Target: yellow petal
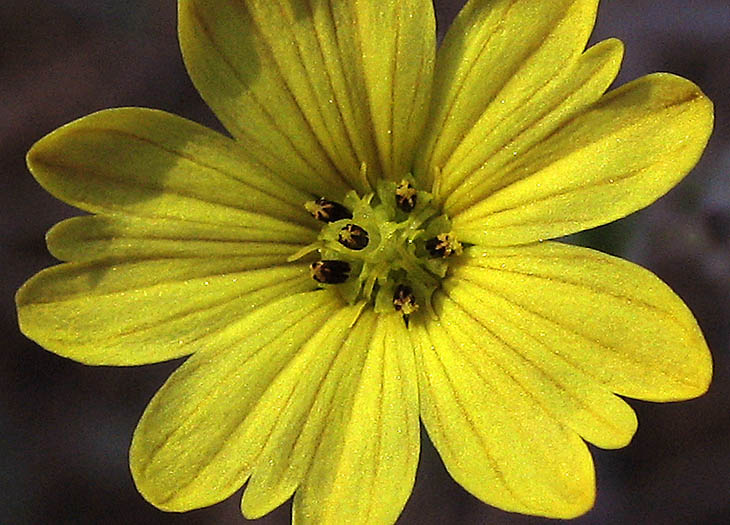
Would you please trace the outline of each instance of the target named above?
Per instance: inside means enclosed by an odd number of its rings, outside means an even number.
[[[504,245],[533,242],[540,239],[548,239],[594,227],[618,219],[651,203],[672,188],[698,161],[711,132],[713,117],[712,104],[694,84],[682,78],[667,74],[655,74],[641,78],[607,94],[597,103],[565,124],[549,137],[485,180],[483,185],[472,188],[473,202],[453,211],[453,228],[462,240],[481,244]]]
[[[592,506],[595,492],[595,482],[592,460],[585,444],[577,434],[563,425],[548,413],[536,397],[531,396],[505,371],[485,357],[477,342],[452,338],[461,328],[457,324],[446,330],[445,321],[414,325],[413,333],[419,372],[419,385],[422,420],[449,473],[464,488],[485,502],[509,511],[560,518],[570,518],[582,514]]]
[[[447,297],[441,297],[439,314],[442,324],[454,341],[472,354],[472,360],[487,374],[497,374],[508,378],[524,395],[532,398],[553,417],[591,443],[604,448],[617,448],[627,445],[636,430],[637,422],[634,412],[627,404],[559,354],[555,349],[546,346],[500,315],[500,310],[490,302],[491,296],[457,279],[451,279],[446,286]]]
[[[147,500],[164,510],[181,511],[211,505],[228,497],[244,483],[266,442],[270,428],[279,419],[279,411],[256,411],[266,392],[270,391],[276,379],[301,353],[310,340],[317,339],[327,326],[327,318],[335,314],[341,302],[332,293],[319,291],[292,296],[261,309],[212,338],[205,349],[195,354],[172,375],[149,404],[135,431],[130,453],[130,466],[137,487]]]
[[[63,221],[55,226],[48,232],[46,239],[49,250],[54,257],[64,261],[85,261],[108,257],[118,258],[233,257],[258,257],[261,268],[267,264],[279,264],[316,238],[315,233],[293,240],[288,232],[241,228],[162,218],[147,218],[99,215],[76,217]]]
[[[189,354],[206,345],[209,338],[256,308],[288,295],[313,288],[314,284],[305,264],[286,264],[287,253],[277,253],[277,244],[271,243],[271,252],[256,251],[209,258],[205,254],[110,257],[88,261],[67,263],[44,270],[25,283],[16,296],[20,326],[23,333],[54,353],[89,364],[132,365],[162,361]],[[241,243],[241,252],[247,252],[246,243]]]
[[[380,1],[376,12],[372,3],[362,4],[358,1],[310,0],[302,2],[261,0],[234,2],[222,0],[179,0],[181,46],[188,71],[201,94],[227,128],[257,160],[301,187],[336,197],[350,187],[365,191],[370,184],[359,175],[362,162],[368,166],[370,183],[381,170],[381,159],[389,161],[382,167],[389,173],[391,159],[400,167],[408,161],[425,116],[434,48],[433,12],[428,0]],[[387,128],[383,128],[384,119],[391,119]]]
[[[702,335],[691,313],[679,298],[653,274],[629,262],[588,249],[557,243],[543,243],[510,248],[471,249],[464,264],[454,268],[448,284],[448,294],[478,316],[479,322],[506,323],[515,331],[510,337],[513,347],[529,350],[532,354],[549,351],[572,367],[614,392],[626,396],[655,401],[670,401],[696,397],[706,391],[712,374],[711,357]]]
[[[444,202],[444,212],[454,216],[467,203],[487,198],[499,180],[494,180],[500,169],[546,138],[574,115],[599,99],[613,81],[618,71],[623,53],[623,46],[620,41],[612,39],[601,42],[584,53],[575,61],[570,62],[558,73],[517,106],[505,102],[513,98],[499,98],[499,103],[492,103],[440,170],[440,178],[437,187],[439,193],[438,200]]]
[[[242,500],[242,512],[249,518],[259,517],[269,512],[290,498],[296,488],[300,485],[310,469],[317,450],[323,445],[323,434],[328,428],[335,429],[345,424],[349,415],[346,411],[362,371],[376,318],[372,310],[365,310],[351,329],[358,306],[344,309],[331,319],[301,351],[297,359],[280,374],[251,417],[262,419],[272,412],[278,414],[276,424],[268,426],[268,441],[258,460]]]
[[[430,179],[433,168],[444,168],[458,147],[457,158],[476,143],[497,123],[516,114],[529,115],[543,108],[532,106],[529,113],[521,113],[522,105],[532,105],[531,99],[544,97],[542,92],[554,89],[550,82],[563,71],[571,68],[585,47],[595,19],[598,0],[471,0],[461,11],[451,27],[438,53],[431,114],[425,140],[418,157],[417,172]],[[510,140],[509,130],[504,129],[492,139]],[[483,159],[488,158],[488,144],[482,148]]]
[[[63,126],[37,142],[28,153],[28,167],[42,186],[59,199],[90,212],[112,213],[151,218],[167,218],[288,233],[293,242],[301,235],[311,235],[313,222],[302,206],[312,195],[298,191],[270,173],[252,165],[235,142],[197,124],[164,112],[137,108],[125,108],[98,112]]]
[[[341,420],[327,426],[310,471],[294,499],[293,520],[298,523],[346,523],[351,524],[394,523],[410,495],[414,482],[419,453],[419,419],[418,394],[414,356],[402,318],[396,314],[380,316],[371,337],[366,359],[360,377],[352,379],[352,393]]]
[[[435,49],[435,21],[432,0],[354,0],[357,26],[360,38],[364,75],[368,101],[380,157],[385,177],[398,180],[411,170],[415,145],[419,141],[426,119],[432,84]]]

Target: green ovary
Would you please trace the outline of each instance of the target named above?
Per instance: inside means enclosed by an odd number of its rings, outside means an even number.
[[[450,231],[450,222],[432,203],[431,193],[413,190],[406,180],[397,185],[393,182],[380,181],[375,192],[360,198],[354,191],[348,193],[341,204],[352,212],[352,218],[344,218],[324,224],[316,242],[292,256],[292,260],[316,251],[322,261],[346,261],[350,267],[349,277],[342,284],[322,284],[322,286],[335,286],[347,303],[372,302],[377,313],[400,311],[406,320],[417,309],[433,317],[431,298],[447,271],[447,259],[429,252],[427,241]],[[412,292],[416,307],[405,307],[395,298],[402,294],[403,287]],[[450,235],[454,254],[461,253],[461,245]],[[408,185],[410,198],[406,204],[402,202],[404,185]],[[308,209],[314,204],[307,203]]]

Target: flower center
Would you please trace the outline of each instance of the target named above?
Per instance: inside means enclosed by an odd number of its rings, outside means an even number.
[[[462,246],[450,231],[450,222],[432,203],[432,196],[427,192],[417,190],[408,179],[399,183],[380,181],[375,192],[361,197],[351,190],[340,204],[322,198],[305,203],[305,208],[318,220],[324,223],[316,242],[293,255],[290,261],[316,251],[319,259],[310,265],[312,278],[324,287],[334,286],[348,303],[371,302],[378,313],[399,311],[407,324],[411,315],[424,310],[433,317],[432,296],[447,272],[448,258],[461,254]]]

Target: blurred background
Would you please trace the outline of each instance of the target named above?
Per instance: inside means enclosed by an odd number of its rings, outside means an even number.
[[[127,467],[127,452],[133,429],[146,404],[178,362],[135,368],[86,367],[46,352],[18,332],[12,294],[28,277],[55,262],[46,251],[43,234],[51,225],[77,212],[45,194],[25,169],[24,154],[34,141],[62,124],[99,109],[116,106],[144,106],[164,109],[221,129],[187,78],[176,41],[176,3],[172,0],[4,0],[0,15],[0,241],[2,284],[0,311],[5,342],[0,363],[0,524],[106,523],[171,524],[242,523],[238,495],[213,507],[180,515],[160,513],[137,494]],[[617,452],[594,449],[599,491],[595,508],[574,524],[730,524],[730,124],[730,3],[726,0],[603,0],[592,42],[616,35],[626,44],[626,56],[618,85],[655,70],[673,72],[695,81],[716,104],[716,129],[702,161],[680,185],[654,205],[622,221],[579,235],[574,241],[625,257],[652,270],[677,291],[696,315],[714,354],[715,379],[707,396],[677,405],[629,401],[639,415],[640,427],[631,445]],[[399,522],[403,524],[546,524],[553,521],[505,513],[478,502],[450,479],[425,435],[415,490]],[[463,4],[463,0],[436,0],[440,34]],[[289,524],[289,503],[256,523]]]

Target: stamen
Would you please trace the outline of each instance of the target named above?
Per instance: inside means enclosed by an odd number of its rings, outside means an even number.
[[[396,287],[393,298],[393,303],[395,310],[402,313],[407,323],[407,318],[419,308],[412,290],[409,286],[401,284]]]
[[[426,241],[425,246],[431,256],[445,258],[454,254],[459,255],[462,253],[462,244],[449,233],[442,233]]]
[[[338,242],[342,245],[352,250],[361,250],[368,246],[369,240],[369,236],[366,230],[359,226],[351,223],[343,227],[338,234]]]
[[[343,283],[348,279],[350,271],[350,264],[344,261],[334,260],[322,260],[314,262],[310,265],[310,272],[313,279],[320,283],[327,284],[339,284]]]
[[[329,223],[344,219],[352,219],[352,212],[339,203],[338,203],[321,197],[314,201],[309,201],[305,203],[305,207],[314,218],[320,221]]]
[[[397,185],[395,193],[396,194],[395,198],[397,206],[403,211],[407,213],[411,212],[415,208],[417,201],[417,190],[408,181],[404,179]]]

